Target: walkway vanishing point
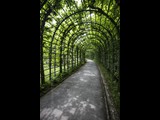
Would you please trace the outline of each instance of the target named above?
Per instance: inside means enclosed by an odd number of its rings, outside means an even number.
[[[100,79],[101,81],[101,76],[99,72],[98,68],[95,63],[91,60],[87,60],[87,63],[83,66],[75,73],[73,74],[57,87],[48,92],[47,94],[40,98],[40,120],[107,120],[107,116],[105,108],[105,104],[103,94],[103,88]]]

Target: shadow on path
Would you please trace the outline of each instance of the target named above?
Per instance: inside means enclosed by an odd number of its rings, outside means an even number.
[[[102,88],[100,80],[101,78],[97,67],[95,63],[91,60],[87,60],[87,63],[78,71],[65,80],[62,84],[60,84],[57,88],[53,89],[41,98],[40,99],[40,120],[106,120],[107,116],[106,118],[105,106],[102,92]]]

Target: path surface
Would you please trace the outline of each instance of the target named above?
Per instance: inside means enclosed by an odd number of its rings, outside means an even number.
[[[40,120],[106,120],[106,115],[104,101],[100,79],[101,78],[97,67],[95,63],[93,61],[89,60],[88,60],[86,64],[78,71],[65,80],[62,84],[57,87],[57,88],[53,89],[41,98],[40,99]]]

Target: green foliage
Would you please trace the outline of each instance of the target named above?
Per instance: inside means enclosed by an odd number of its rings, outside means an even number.
[[[46,83],[40,86],[40,93],[42,93],[49,89],[51,86],[52,85],[48,82],[44,82]]]

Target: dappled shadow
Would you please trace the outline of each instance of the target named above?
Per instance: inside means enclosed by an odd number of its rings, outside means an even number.
[[[41,99],[41,106],[40,119],[43,120],[85,120],[105,120],[106,117],[105,112],[102,90],[100,83],[100,76],[97,68],[94,62],[90,61],[88,61],[85,66],[84,66],[77,72],[68,78],[57,88],[52,90],[45,96]]]

